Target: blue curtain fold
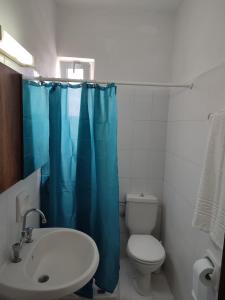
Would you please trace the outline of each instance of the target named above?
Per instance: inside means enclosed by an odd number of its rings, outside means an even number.
[[[24,177],[28,176],[35,170],[39,169],[49,161],[49,86],[44,86],[28,81],[24,81],[23,86],[23,130],[24,164]]]
[[[73,89],[64,86],[56,85],[51,88],[49,100],[49,120],[50,126],[49,153],[50,157],[48,185],[49,191],[49,199],[44,199],[49,203],[47,211],[46,211],[48,219],[48,226],[53,226],[75,228],[76,226],[76,198],[75,194],[77,155],[77,142],[79,118],[80,96],[81,88]]]
[[[100,261],[98,269],[95,275],[96,284],[101,288],[109,292],[113,292],[118,281],[119,271],[119,192],[118,178],[117,157],[117,124],[116,93],[116,88],[113,84],[105,88],[98,86],[92,86],[87,84],[82,87],[78,141],[77,160],[77,182],[76,187],[77,209],[77,228],[89,234],[95,241],[98,247],[100,256]]]
[[[33,148],[26,146],[32,158],[35,163],[31,164],[29,159],[26,159],[28,151],[24,151],[24,160],[25,170],[30,170],[25,176],[41,166],[41,207],[47,216],[48,222],[47,226],[68,227],[80,230],[91,236],[96,242],[100,256],[100,264],[94,277],[97,285],[102,289],[112,293],[118,283],[119,273],[119,192],[117,157],[117,122],[116,87],[112,84],[105,87],[85,83],[80,85],[46,84],[40,85],[32,82],[24,81],[24,112],[28,111],[31,102],[37,110],[39,115],[39,121],[35,121],[35,114],[31,111],[28,118],[24,116],[24,143],[29,145],[27,137],[32,128]],[[93,297],[92,280],[78,294],[89,298]],[[43,92],[46,105],[43,109],[38,104]],[[38,144],[41,138],[42,147],[35,151]],[[42,121],[43,133],[37,129]],[[42,137],[36,138],[36,130]]]

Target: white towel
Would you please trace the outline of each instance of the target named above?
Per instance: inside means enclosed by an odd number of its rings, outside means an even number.
[[[201,230],[209,233],[211,238],[220,249],[222,249],[223,245],[225,230],[225,112],[221,112],[213,115],[212,117],[205,157],[196,204],[193,220],[193,225]]]

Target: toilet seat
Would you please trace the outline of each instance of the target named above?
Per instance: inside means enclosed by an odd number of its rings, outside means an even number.
[[[139,235],[133,234],[135,235],[131,235],[128,241],[127,249],[129,256],[130,256],[141,263],[146,264],[156,264],[160,262],[165,259],[165,251],[163,247],[159,241],[151,235]]]

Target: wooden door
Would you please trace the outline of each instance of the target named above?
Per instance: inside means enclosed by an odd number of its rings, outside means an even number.
[[[222,259],[221,270],[220,284],[219,291],[218,300],[225,300],[225,243],[224,241],[223,257]]]
[[[22,179],[23,158],[23,151],[22,147],[23,143],[22,138],[22,75],[13,70],[6,66],[0,63],[0,193],[7,189],[21,179]]]

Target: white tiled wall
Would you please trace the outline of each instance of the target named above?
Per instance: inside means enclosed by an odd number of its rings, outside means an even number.
[[[161,188],[164,170],[164,156],[166,137],[166,124],[168,108],[168,91],[149,88],[136,88],[118,87],[118,142],[119,164],[120,187],[121,195],[121,201],[124,201],[125,192],[152,192],[161,198],[162,194]]]
[[[52,0],[48,1],[22,0],[23,1],[7,0],[0,0],[0,13],[1,25],[20,43],[33,54],[37,70],[44,76],[54,76],[56,55],[54,21],[54,3]],[[39,173],[36,172],[24,180],[19,182],[3,193],[0,194],[0,265],[10,256],[10,246],[18,240],[21,228],[21,224],[16,223],[16,196],[22,191],[26,191],[30,196],[33,203],[33,207],[39,207]],[[4,57],[0,56],[0,62],[4,63],[19,72],[26,75],[33,75],[32,69],[26,68],[21,68],[17,65]],[[32,215],[31,220],[34,225],[38,225],[38,217]]]
[[[118,87],[118,144],[119,166],[120,196],[120,201],[125,202],[125,193],[151,193],[162,199],[164,168],[165,147],[166,139],[166,125],[168,109],[168,90],[164,89],[154,89],[150,87],[142,88],[144,87],[128,87]],[[127,233],[123,218],[121,218],[121,253],[124,254],[127,240]],[[123,204],[122,209],[125,209]]]
[[[169,106],[167,134],[165,173],[163,208],[163,240],[167,254],[165,269],[176,300],[187,300],[191,299],[192,280],[192,267],[195,260],[201,258],[207,248],[209,248],[214,252],[216,256],[220,257],[221,253],[209,240],[208,235],[192,227],[192,220],[194,208],[202,166],[208,131],[210,123],[207,114],[225,109],[225,87],[224,83],[225,73],[225,63],[220,67],[212,70],[199,77],[195,82],[194,90],[182,90],[175,93],[171,94]],[[214,290],[209,290],[209,300],[214,300],[216,297]]]
[[[20,237],[21,228],[21,223],[16,223],[16,196],[22,192],[26,192],[30,197],[32,201],[32,207],[39,207],[39,187],[40,183],[39,172],[37,171],[24,180],[20,181],[6,191],[0,194],[0,267],[4,261],[8,260],[11,254],[11,245],[18,241]],[[38,226],[38,220],[37,216],[32,215],[30,218],[31,225]]]
[[[211,248],[218,258],[221,254],[208,239],[208,235],[192,228],[192,216],[199,182],[207,136],[210,123],[207,119],[209,113],[225,109],[225,59],[225,41],[224,37],[225,19],[225,1],[217,0],[189,0],[181,2],[177,10],[175,18],[172,76],[174,81],[184,82],[194,80],[194,90],[174,90],[170,97],[168,118],[165,175],[163,205],[163,240],[167,254],[165,269],[176,300],[192,300],[191,294],[192,284],[192,269],[194,261],[202,256],[207,248]],[[207,299],[199,297],[199,300],[215,300],[216,296],[212,289],[209,289]],[[214,66],[221,66],[213,69]]]

